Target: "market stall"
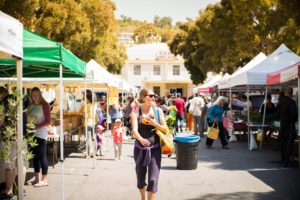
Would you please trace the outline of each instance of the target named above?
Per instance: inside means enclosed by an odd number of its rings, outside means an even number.
[[[23,61],[23,77],[33,77],[37,78],[50,77],[59,77],[59,81],[60,93],[59,97],[60,113],[60,122],[64,121],[63,120],[63,112],[62,108],[63,100],[63,77],[85,77],[85,72],[86,64],[65,48],[59,43],[24,29],[23,32],[23,54],[24,52]],[[16,74],[15,65],[14,61],[11,59],[0,59],[0,77],[12,77]],[[62,194],[61,199],[64,199],[64,183],[63,162],[64,158],[63,147],[63,141],[64,137],[63,132],[63,127],[64,126],[60,125],[60,146],[61,154],[60,154],[62,181]],[[22,78],[20,77],[17,82],[20,83]]]
[[[258,60],[254,63],[252,67],[249,67],[244,70],[240,69],[235,76],[230,77],[229,81],[229,85],[232,90],[237,88],[241,91],[246,91],[247,97],[247,103],[249,100],[249,94],[251,90],[255,90],[264,91],[266,88],[267,80],[267,74],[276,71],[283,69],[286,67],[298,62],[300,59],[300,57],[294,53],[283,44],[282,44],[270,55],[266,58],[261,54]],[[249,106],[248,108],[247,117],[248,131],[249,133],[249,125],[255,126],[260,124],[250,123],[250,117]],[[248,147],[249,145],[249,140],[250,134],[248,134]],[[261,126],[265,126],[262,123]]]
[[[22,98],[22,80],[21,82],[22,74],[22,69],[23,47],[22,49],[23,43],[23,25],[19,21],[12,17],[0,11],[0,59],[8,58],[10,59],[14,59],[15,64],[15,68],[18,80],[17,88],[20,93],[19,98]],[[23,158],[20,144],[17,148],[18,182],[18,199],[22,200],[24,199],[23,192],[23,185],[24,181],[23,174]],[[23,130],[19,128],[17,133],[18,139],[18,144],[22,143],[23,139]],[[21,103],[18,108],[18,115],[22,117],[23,107]],[[18,121],[18,126],[21,127],[24,125],[21,117]]]
[[[267,85],[271,85],[269,86],[276,85],[289,85],[294,87],[297,88],[297,102],[296,102],[298,106],[298,137],[300,137],[300,122],[299,118],[300,114],[300,68],[300,62],[298,62],[294,64],[283,69],[270,73],[267,74]],[[300,140],[298,140],[298,165],[300,168]]]

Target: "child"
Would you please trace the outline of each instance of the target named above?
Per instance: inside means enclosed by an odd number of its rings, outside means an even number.
[[[122,124],[120,119],[116,119],[115,122],[114,127],[112,131],[112,132],[114,139],[114,144],[115,160],[119,159],[120,160],[121,160],[122,144],[123,130],[121,126],[121,124]]]
[[[97,143],[97,149],[96,156],[103,156],[102,152],[103,138],[102,133],[103,135],[103,132],[107,129],[101,125],[97,125],[96,139]]]
[[[96,119],[97,123],[96,128],[96,133],[97,147],[97,151],[96,156],[103,156],[102,152],[102,148],[101,148],[104,142],[103,139],[103,134],[106,130],[107,129],[106,124],[106,119],[104,118],[102,105],[100,103],[96,110]]]

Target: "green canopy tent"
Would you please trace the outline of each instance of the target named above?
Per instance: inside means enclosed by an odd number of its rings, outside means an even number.
[[[60,121],[63,122],[63,78],[74,77],[85,77],[86,71],[86,63],[78,58],[68,50],[63,47],[60,43],[54,41],[24,29],[23,32],[23,77],[39,78],[46,77],[59,77],[60,95],[60,100],[59,98],[60,106]],[[16,65],[14,59],[0,59],[0,77],[11,77],[16,75]],[[63,127],[61,122],[60,131],[60,145],[61,153],[60,153],[62,185],[62,192],[61,199],[64,199],[64,175],[63,171],[64,167],[63,160],[64,160],[63,145]],[[22,82],[22,80],[18,79],[18,82]]]
[[[85,69],[86,63],[81,60],[64,47],[59,43],[24,29],[23,34],[23,50],[24,54],[23,65],[23,77],[39,78],[44,77],[59,77],[59,65],[61,64],[63,67],[63,77],[85,77]],[[0,59],[0,77],[13,77],[16,73],[15,63],[13,59]]]

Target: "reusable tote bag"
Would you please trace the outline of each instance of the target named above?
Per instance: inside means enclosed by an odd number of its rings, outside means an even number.
[[[168,130],[167,133],[165,133],[159,130],[156,130],[156,133],[159,137],[160,141],[160,145],[162,153],[163,154],[170,154],[174,152],[174,149],[173,136]],[[160,120],[159,111],[156,107],[155,112],[156,110],[156,118],[158,123],[160,123]]]
[[[218,139],[219,133],[218,123],[213,123],[214,124],[210,127],[208,127],[208,132],[207,137],[211,139],[216,140]],[[215,128],[214,129],[215,124],[217,124],[217,127]]]

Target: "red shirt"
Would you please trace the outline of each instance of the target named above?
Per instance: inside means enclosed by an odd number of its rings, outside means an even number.
[[[177,109],[177,114],[179,115],[183,115],[184,114],[184,110],[185,104],[184,100],[180,98],[176,98],[175,101],[175,105]]]
[[[112,132],[113,134],[114,139],[114,143],[115,143],[117,144],[122,143],[123,130],[120,126],[120,128],[113,128]]]

